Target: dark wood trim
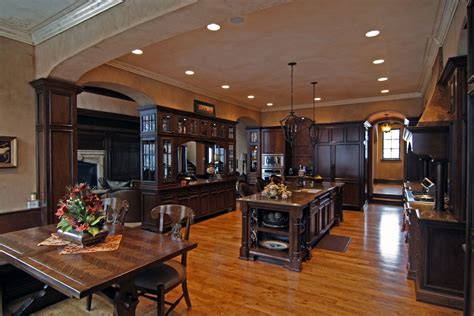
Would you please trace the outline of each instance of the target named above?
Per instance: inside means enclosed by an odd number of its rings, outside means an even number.
[[[37,208],[29,208],[12,210],[7,212],[0,213],[0,234],[1,234],[13,231],[25,229],[34,227],[41,226],[45,223],[45,221],[42,216],[42,206]]]
[[[78,117],[90,118],[103,119],[110,120],[119,121],[123,122],[126,121],[134,123],[139,124],[140,120],[139,116],[133,116],[115,113],[101,111],[86,109],[79,108],[78,107],[77,112]]]
[[[210,120],[228,124],[235,124],[238,122],[234,121],[225,119],[196,113],[167,107],[159,105],[145,105],[147,106],[142,106],[138,107],[139,112],[140,111],[151,110],[158,110],[159,112],[163,112],[181,115],[186,117],[189,118],[197,118],[205,120]]]
[[[116,91],[110,90],[105,88],[90,86],[83,86],[83,91],[86,92],[105,96],[115,98],[130,101],[134,101],[135,103],[135,100],[134,100],[128,96]]]
[[[376,183],[385,184],[403,184],[403,180],[399,180],[383,179],[375,179],[373,180],[376,185]]]
[[[449,80],[450,80],[453,73],[456,69],[460,67],[464,68],[467,67],[467,60],[466,55],[461,55],[463,56],[458,56],[449,58],[447,61],[438,81],[438,84],[445,86],[447,85]]]

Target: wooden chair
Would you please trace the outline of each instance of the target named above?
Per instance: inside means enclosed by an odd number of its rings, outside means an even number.
[[[265,186],[268,183],[265,180],[259,177],[257,177],[256,188],[257,188],[257,192],[261,192],[263,191]]]
[[[125,219],[129,208],[129,204],[127,200],[123,200],[119,198],[113,197],[108,198],[102,198],[102,206],[106,213],[106,219],[109,223],[109,221],[113,224],[118,224],[122,227],[125,223]],[[87,297],[86,304],[86,310],[89,311],[91,310],[92,299],[93,293]]]
[[[247,195],[252,195],[256,193],[252,186],[245,182],[241,182],[243,181],[239,182],[239,195],[242,197],[249,196]]]
[[[166,311],[166,315],[170,313],[184,297],[188,308],[192,308],[187,286],[186,267],[188,254],[184,253],[181,258],[181,262],[170,260],[146,270],[137,276],[135,280],[135,285],[140,295],[157,301],[157,314],[161,316],[165,314],[165,303],[172,306]],[[193,218],[193,211],[188,207],[180,205],[164,205],[155,207],[151,211],[151,218],[159,220],[158,225],[159,233],[164,233],[171,228],[170,234],[172,238],[189,240],[190,228]],[[175,302],[169,302],[165,301],[165,294],[179,286],[181,284],[183,293]],[[184,222],[184,237],[181,233],[181,227]]]

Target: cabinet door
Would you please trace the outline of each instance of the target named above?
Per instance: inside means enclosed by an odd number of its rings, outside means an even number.
[[[331,159],[331,152],[332,146],[330,145],[319,145],[315,147],[316,154],[315,152],[316,162],[315,160],[316,172],[317,174],[324,178],[331,178],[333,177],[331,167],[332,166]]]
[[[262,154],[270,154],[274,153],[275,149],[274,140],[272,131],[268,130],[264,130],[263,132],[262,130]]]
[[[360,144],[336,144],[335,147],[335,155],[334,159],[335,177],[338,178],[359,178],[360,174]]]
[[[345,128],[343,127],[336,127],[338,128],[333,128],[331,134],[331,140],[333,143],[336,142],[343,142],[344,140],[344,132]]]
[[[272,131],[274,147],[274,153],[277,154],[284,154],[285,152],[285,142],[284,138],[283,133],[279,128],[278,130],[274,130]]]

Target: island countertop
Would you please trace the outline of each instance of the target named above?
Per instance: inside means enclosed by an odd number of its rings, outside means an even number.
[[[301,207],[306,205],[318,197],[325,194],[333,189],[345,185],[341,182],[323,182],[315,184],[313,187],[305,187],[294,189],[288,186],[288,189],[292,192],[292,196],[286,200],[276,199],[272,199],[264,196],[260,193],[243,197],[239,199],[239,201],[252,202],[256,203],[269,204],[284,206],[284,205],[289,206]]]

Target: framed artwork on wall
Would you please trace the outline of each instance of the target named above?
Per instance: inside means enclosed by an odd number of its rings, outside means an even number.
[[[197,100],[194,100],[194,112],[197,113],[215,117],[216,115],[215,110],[215,106],[212,104],[205,102]]]
[[[0,136],[0,168],[11,168],[17,166],[17,137]]]

